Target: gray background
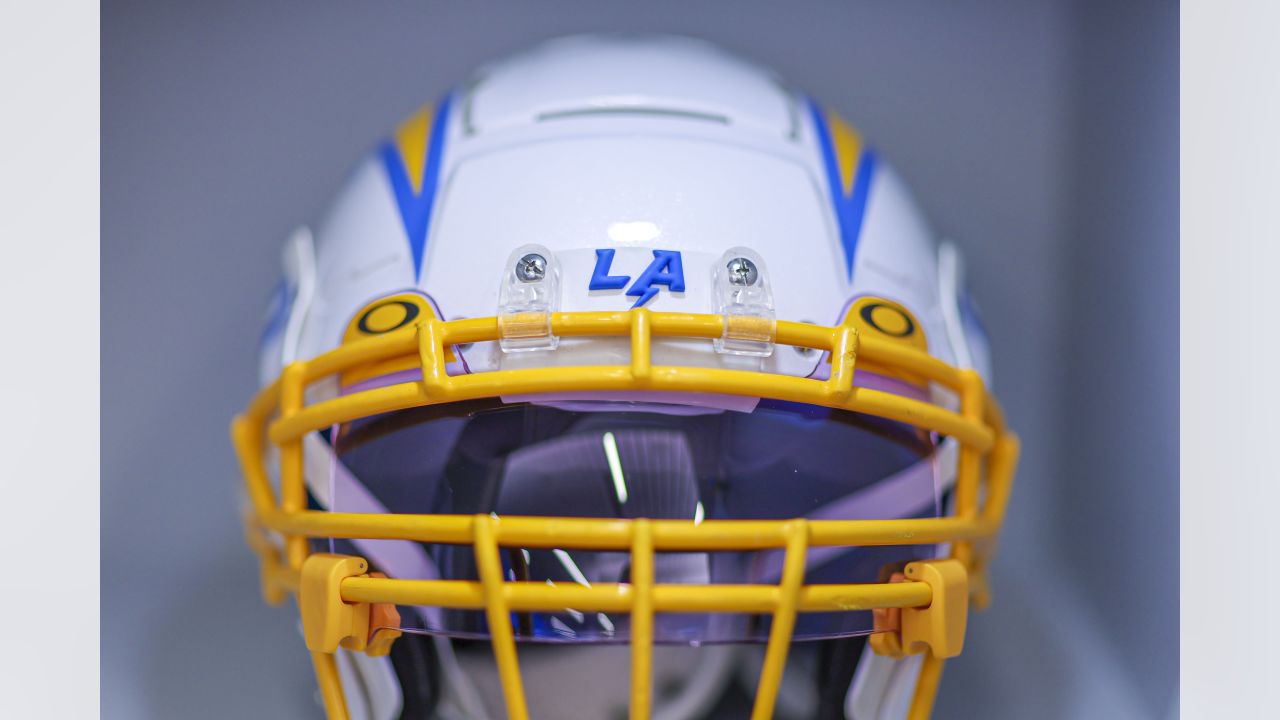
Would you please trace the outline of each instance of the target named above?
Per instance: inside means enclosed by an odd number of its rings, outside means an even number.
[[[290,609],[269,609],[259,601],[255,566],[241,539],[234,492],[238,477],[225,428],[255,386],[254,342],[287,232],[316,215],[358,157],[406,115],[484,61],[554,35],[591,30],[659,30],[703,36],[775,69],[848,117],[911,182],[938,229],[961,243],[996,349],[997,388],[1026,449],[995,574],[996,606],[973,620],[964,657],[947,665],[938,717],[1163,718],[1176,714],[1178,596],[1177,531],[1178,16],[1176,2],[758,3],[557,3],[379,4],[105,2],[102,17],[102,706],[105,718],[314,717],[313,682]]]

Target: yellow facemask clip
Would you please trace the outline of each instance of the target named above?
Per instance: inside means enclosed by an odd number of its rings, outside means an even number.
[[[928,651],[933,657],[941,659],[958,656],[963,648],[968,612],[969,586],[967,573],[963,564],[956,559],[939,559],[908,563],[902,574],[895,574],[891,582],[914,581],[927,583],[932,591],[932,600],[927,607],[873,610],[877,631],[870,636],[869,641],[873,651],[884,656],[899,658]]]
[[[373,656],[386,656],[395,640],[401,635],[399,613],[391,603],[346,603],[341,598],[341,582],[352,577],[386,577],[380,573],[368,573],[368,563],[361,557],[320,553],[309,556],[302,566],[298,594],[298,600],[306,645],[311,652],[333,654],[339,647]]]

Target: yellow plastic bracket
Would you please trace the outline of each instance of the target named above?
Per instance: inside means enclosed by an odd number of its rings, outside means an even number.
[[[935,658],[949,658],[959,655],[963,647],[968,614],[969,588],[968,576],[963,563],[954,559],[939,559],[908,563],[904,571],[905,580],[926,583],[932,591],[932,600],[927,607],[901,609],[900,629],[896,631],[880,632],[870,635],[872,650],[881,655],[896,657],[927,652]]]
[[[368,603],[350,604],[341,599],[341,584],[346,578],[367,576],[368,564],[363,558],[331,554],[312,554],[303,563],[299,585],[298,600],[306,645],[311,652],[334,653],[340,646],[352,650],[364,650],[367,644],[369,631],[370,607]]]
[[[869,636],[869,642],[872,649],[878,655],[894,658],[902,658],[905,654],[902,648],[900,630],[876,632]]]

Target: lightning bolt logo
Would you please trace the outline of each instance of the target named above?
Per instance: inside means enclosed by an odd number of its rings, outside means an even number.
[[[654,298],[664,286],[671,292],[684,292],[685,284],[681,253],[677,251],[661,250],[653,250],[653,259],[643,272],[639,275],[626,291],[624,295],[637,298],[631,308],[642,307]],[[630,276],[620,275],[611,275],[610,270],[615,253],[615,249],[598,249],[596,263],[589,286],[589,290],[616,290],[625,287],[630,280]]]

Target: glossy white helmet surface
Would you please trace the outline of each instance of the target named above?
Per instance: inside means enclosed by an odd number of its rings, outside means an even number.
[[[587,37],[560,39],[486,68],[410,121],[358,167],[314,232],[314,248],[290,252],[312,255],[311,266],[294,260],[279,312],[289,317],[264,343],[263,375],[274,378],[283,360],[315,356],[338,345],[355,313],[377,298],[414,288],[429,296],[443,320],[496,314],[499,286],[512,248],[534,243],[552,250],[561,268],[561,310],[617,310],[632,307],[648,290],[643,306],[662,311],[717,312],[712,277],[726,248],[751,248],[766,264],[778,319],[834,324],[841,321],[852,299],[870,295],[899,302],[917,318],[930,353],[950,363],[981,355],[953,348],[954,342],[985,343],[960,311],[959,282],[939,277],[938,251],[932,232],[901,180],[859,137],[827,110],[770,74],[702,42],[683,38]],[[505,359],[494,343],[461,350],[472,372],[517,364],[579,364],[626,352],[620,345],[567,343],[556,352]],[[733,365],[742,359],[712,354],[706,346],[667,341],[656,348],[655,361]],[[822,358],[789,351],[771,354],[761,369],[804,377],[816,371]],[[657,252],[678,253],[682,285],[642,282]],[[592,283],[599,269],[612,283]]]

